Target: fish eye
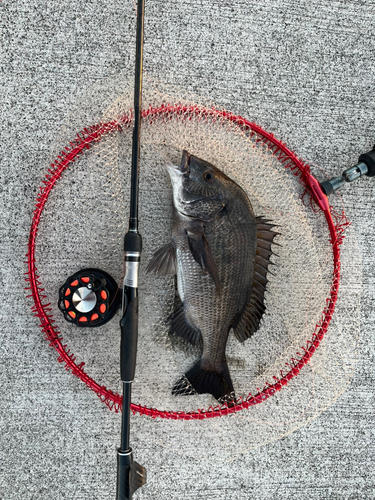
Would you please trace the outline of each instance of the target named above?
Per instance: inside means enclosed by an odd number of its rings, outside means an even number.
[[[215,180],[215,176],[212,172],[208,171],[206,171],[203,176],[206,181],[211,183]]]

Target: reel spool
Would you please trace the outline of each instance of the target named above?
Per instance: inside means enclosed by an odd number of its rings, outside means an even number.
[[[100,326],[110,321],[120,306],[122,292],[118,287],[116,282],[110,275],[103,271],[89,268],[91,269],[84,269],[69,277],[59,291],[59,297],[58,306],[64,316],[65,320],[80,327],[95,327]]]

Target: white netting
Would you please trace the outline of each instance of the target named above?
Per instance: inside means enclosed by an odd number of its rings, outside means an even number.
[[[140,323],[136,379],[133,385],[133,402],[147,407],[171,411],[190,411],[218,404],[211,395],[172,396],[171,390],[174,384],[199,357],[199,349],[169,335],[165,321],[173,309],[175,290],[174,278],[145,275],[145,268],[154,251],[171,239],[172,193],[169,177],[164,167],[167,160],[179,165],[183,149],[210,162],[222,170],[246,191],[257,216],[265,216],[279,226],[278,246],[266,297],[267,309],[258,332],[242,345],[230,334],[226,351],[229,368],[237,396],[245,397],[273,380],[311,337],[324,309],[332,281],[333,261],[328,228],[323,214],[302,203],[301,198],[304,189],[296,177],[254,136],[250,138],[237,126],[224,117],[208,118],[200,109],[202,102],[173,90],[145,82],[143,109],[157,108],[164,104],[185,105],[190,111],[175,113],[166,119],[164,114],[143,120],[141,144],[140,203],[140,227],[144,247],[140,277]],[[58,290],[68,276],[83,268],[94,267],[105,270],[119,282],[122,274],[122,249],[128,214],[131,152],[131,128],[124,127],[103,137],[101,141],[77,159],[51,192],[40,226],[36,256],[38,269],[60,331],[72,352],[86,364],[85,371],[99,383],[117,392],[119,388],[119,314],[107,325],[93,329],[80,329],[65,322],[57,306]],[[200,432],[216,434],[220,428],[220,442],[226,458],[273,440],[307,423],[333,402],[346,387],[355,367],[355,348],[359,327],[361,268],[353,230],[347,230],[342,252],[342,274],[340,292],[335,314],[324,340],[306,367],[279,393],[260,405],[224,418],[201,422],[154,422],[155,429],[168,431],[168,425],[180,426],[184,432],[192,432],[192,449],[196,450]],[[73,139],[80,130],[89,125],[123,119],[132,107],[132,85],[120,80],[96,89],[84,100],[86,112],[72,113],[55,149],[56,153]],[[178,441],[167,443],[171,449],[178,448]],[[191,113],[191,105],[198,105],[198,112]]]

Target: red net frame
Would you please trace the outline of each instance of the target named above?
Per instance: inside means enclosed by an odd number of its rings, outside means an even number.
[[[248,136],[265,145],[285,168],[291,170],[305,188],[304,196],[308,195],[311,206],[316,211],[313,200],[317,207],[324,212],[329,231],[333,255],[333,270],[331,287],[322,316],[310,338],[300,349],[281,372],[278,377],[274,376],[272,383],[268,383],[254,395],[249,393],[247,397],[238,399],[234,407],[229,407],[225,404],[189,412],[165,411],[132,403],[131,408],[134,413],[169,419],[183,419],[187,420],[211,418],[237,412],[263,402],[287,385],[290,380],[296,376],[309,361],[323,339],[333,315],[337,298],[340,280],[340,246],[343,240],[343,233],[348,223],[344,213],[338,214],[329,206],[328,199],[323,193],[318,182],[310,172],[310,167],[302,161],[280,141],[257,125],[227,111],[195,105],[190,106],[177,104],[146,109],[142,113],[142,118],[152,121],[153,117],[166,120],[179,118],[188,115],[227,120]],[[131,126],[133,116],[129,114],[111,122],[95,124],[84,129],[76,135],[75,139],[61,152],[49,168],[38,193],[29,236],[27,259],[28,270],[26,280],[30,285],[26,288],[35,302],[32,308],[34,315],[39,318],[41,328],[47,341],[58,353],[58,361],[65,364],[65,368],[83,381],[89,388],[95,392],[108,408],[117,412],[122,408],[122,397],[104,386],[100,385],[84,371],[84,362],[78,363],[75,356],[64,342],[54,319],[36,267],[35,252],[39,223],[50,193],[63,173],[72,165],[77,158],[107,135]]]

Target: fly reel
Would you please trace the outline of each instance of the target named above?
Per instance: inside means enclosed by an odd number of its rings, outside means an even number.
[[[67,279],[64,285],[60,288],[58,306],[67,321],[81,327],[94,327],[102,325],[110,321],[120,306],[122,293],[114,279],[110,275],[103,271],[91,268],[82,270]]]

